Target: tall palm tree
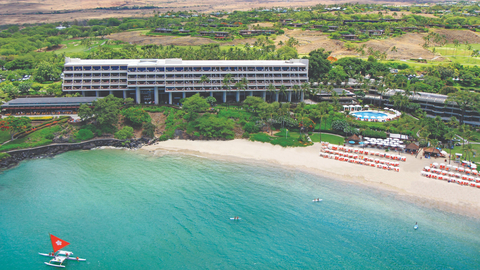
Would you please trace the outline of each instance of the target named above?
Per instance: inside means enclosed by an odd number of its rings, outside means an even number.
[[[450,147],[449,146],[450,150],[450,154],[449,163],[450,164],[451,157],[452,143],[453,145],[452,141],[456,136],[455,132],[452,130],[449,131],[449,132],[444,135],[444,138],[449,141]]]
[[[245,90],[244,91],[244,100],[246,97],[246,91],[248,87],[248,82],[247,78],[243,77],[240,81],[242,85],[241,89]]]
[[[310,93],[311,87],[310,89],[310,84],[307,82],[306,82],[302,84],[301,87],[300,91],[304,93]]]
[[[300,90],[300,86],[296,84],[294,85],[293,85],[292,89],[294,93],[296,98],[298,98],[298,97],[297,95]]]
[[[282,84],[279,89],[279,92],[284,95],[286,95],[286,90],[287,90],[286,86]]]
[[[270,100],[271,102],[273,98],[273,94],[277,91],[276,90],[275,86],[271,83],[270,83],[267,88],[267,90],[270,94]]]
[[[231,84],[233,81],[232,74],[229,73],[225,75],[222,82],[223,83],[223,87],[225,88],[227,92],[230,90],[231,90]],[[227,101],[227,105],[228,107],[228,103]],[[228,102],[228,99],[227,100]]]
[[[205,83],[209,83],[210,81],[209,77],[205,76],[207,75],[202,75],[200,79],[199,83],[201,83],[204,88],[205,84]]]

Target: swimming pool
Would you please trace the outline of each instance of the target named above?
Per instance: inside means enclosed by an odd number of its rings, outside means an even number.
[[[349,114],[352,115],[356,117],[356,118],[365,119],[384,119],[388,117],[388,115],[384,113],[371,111],[360,111],[356,112],[353,112]]]

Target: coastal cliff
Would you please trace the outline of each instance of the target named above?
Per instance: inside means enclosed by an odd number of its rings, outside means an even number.
[[[109,138],[105,139],[97,139],[76,143],[58,143],[32,148],[8,151],[9,156],[0,161],[0,169],[10,168],[17,165],[20,162],[27,159],[50,157],[69,151],[76,150],[87,150],[102,146],[106,146],[128,148],[138,148],[150,141],[146,138],[142,138],[130,140],[120,140]]]

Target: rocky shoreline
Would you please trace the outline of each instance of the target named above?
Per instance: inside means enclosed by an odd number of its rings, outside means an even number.
[[[88,150],[99,147],[105,146],[134,149],[132,148],[139,148],[151,141],[147,138],[143,138],[127,140],[120,140],[110,138],[106,139],[95,139],[78,143],[56,143],[44,146],[26,149],[12,150],[7,152],[10,156],[0,160],[0,169],[6,169],[11,168],[17,165],[22,161],[28,159],[51,157],[68,151],[79,150]]]

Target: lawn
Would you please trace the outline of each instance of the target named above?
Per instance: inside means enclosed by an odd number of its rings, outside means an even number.
[[[52,143],[52,139],[46,139],[54,134],[53,133],[61,131],[61,127],[57,125],[52,127],[45,128],[38,131],[34,132],[27,136],[23,138],[14,140],[5,144],[0,147],[0,151],[7,151],[15,149],[28,148],[40,146],[45,145]]]
[[[339,145],[340,144],[344,144],[344,138],[340,136],[332,134],[326,133],[322,133],[321,139],[325,142],[329,142],[330,143]],[[287,138],[292,138],[296,140],[300,135],[300,133],[295,131],[288,131],[287,136]],[[309,136],[311,138],[312,142],[320,142],[320,135],[319,133],[315,133]],[[280,138],[285,138],[285,130],[281,131],[276,133],[273,135]]]
[[[472,146],[474,153],[475,157],[472,156],[472,154],[470,154],[470,158],[471,160],[476,162],[480,162],[480,155],[479,157],[480,151],[480,144],[472,144]],[[461,160],[465,160],[467,158],[465,154],[462,149],[463,146],[462,145],[460,146],[455,146],[452,150],[452,155],[453,159],[455,157],[455,153],[458,153],[463,154],[463,159]],[[444,150],[448,153],[450,154],[450,149],[445,148]]]
[[[322,133],[321,137],[321,141],[328,142],[332,144],[341,145],[343,145],[345,141],[343,137],[337,135],[325,133]],[[320,134],[318,133],[316,133],[310,136],[310,137],[313,142],[320,142]]]
[[[11,136],[10,135],[7,131],[0,131],[0,144],[5,142],[6,141],[10,140]]]

